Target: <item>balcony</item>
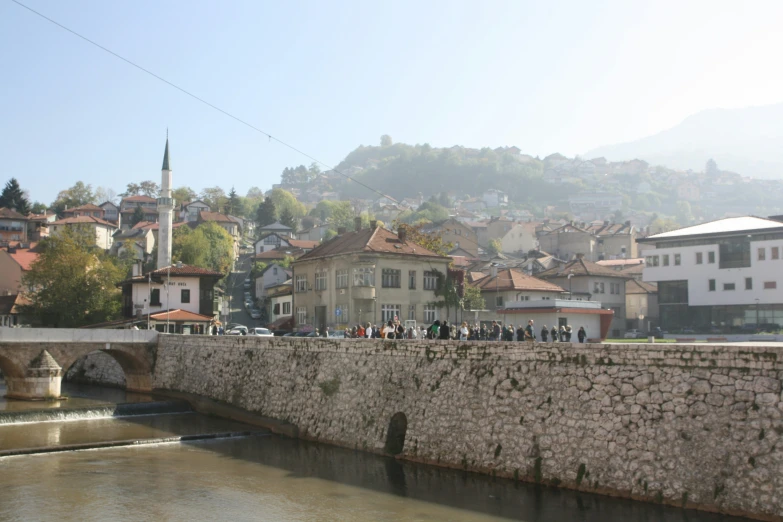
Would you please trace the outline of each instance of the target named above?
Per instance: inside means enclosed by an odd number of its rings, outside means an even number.
[[[373,299],[376,297],[376,291],[375,287],[365,286],[353,286],[351,289],[351,298],[354,299],[364,300]]]

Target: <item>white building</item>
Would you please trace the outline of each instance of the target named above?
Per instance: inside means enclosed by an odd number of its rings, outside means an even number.
[[[718,220],[669,232],[662,233],[638,240],[655,248],[645,250],[646,260],[643,276],[644,281],[657,282],[661,326],[666,329],[691,328],[701,331],[722,332],[762,329],[777,329],[783,323],[783,225],[780,221],[749,216]]]
[[[265,268],[255,279],[255,295],[257,299],[261,300],[265,298],[267,293],[267,289],[284,282],[292,277],[292,271],[275,263],[272,263]]]

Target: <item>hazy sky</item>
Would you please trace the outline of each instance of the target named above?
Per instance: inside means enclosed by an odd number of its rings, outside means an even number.
[[[540,2],[508,1],[267,2],[259,0],[125,0],[20,0],[35,9],[222,108],[332,165],[360,144],[377,144],[383,133],[397,141],[445,146],[519,146],[524,152],[542,156],[555,152],[573,155],[601,145],[631,140],[671,127],[689,115],[707,108],[771,104],[783,101],[783,79],[778,52],[783,48],[783,2],[609,1]],[[267,190],[285,168],[310,161],[111,56],[7,0],[0,0],[0,157],[3,182],[15,175],[35,200],[51,203],[57,192],[79,180],[121,192],[128,182],[159,178],[166,128],[170,131],[175,186],[236,188],[242,195],[252,185]]]

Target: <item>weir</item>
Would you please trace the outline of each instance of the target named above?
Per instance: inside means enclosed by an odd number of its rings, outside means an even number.
[[[627,345],[409,341],[226,337],[161,335],[149,350],[152,388],[177,395],[201,397],[283,424],[291,435],[408,460],[560,487],[770,520],[783,516],[783,481],[777,464],[783,460],[781,378],[783,374],[783,349],[773,346],[642,344]],[[0,341],[0,353],[10,348]]]

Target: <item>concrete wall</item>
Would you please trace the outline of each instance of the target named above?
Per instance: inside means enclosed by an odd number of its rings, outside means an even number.
[[[208,397],[299,426],[300,436],[370,451],[384,451],[391,418],[401,412],[408,419],[402,457],[458,468],[641,499],[775,519],[783,515],[783,476],[779,472],[783,454],[782,348],[699,345],[533,345],[504,343],[352,340],[160,336],[153,386]]]

